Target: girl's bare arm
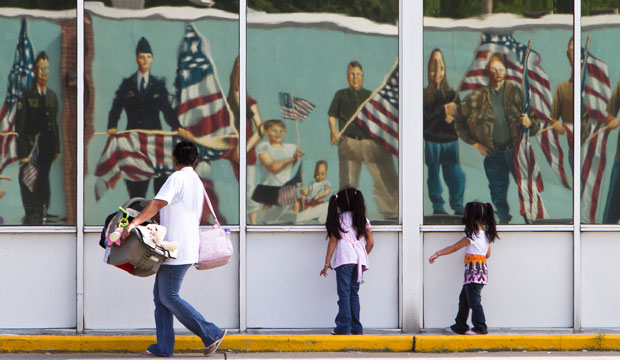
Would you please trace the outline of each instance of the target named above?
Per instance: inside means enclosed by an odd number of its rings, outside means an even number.
[[[366,244],[366,250],[367,254],[370,254],[374,246],[374,240],[373,236],[372,231],[371,229],[367,229],[365,234]]]
[[[331,235],[329,240],[325,261],[324,268],[321,270],[320,275],[323,276],[327,276],[327,270],[331,268],[331,259],[335,250],[338,239],[333,235]]]
[[[464,237],[462,239],[452,245],[438,251],[432,255],[429,259],[429,264],[433,264],[436,259],[441,256],[447,255],[453,253],[470,244],[470,240],[468,238]]]

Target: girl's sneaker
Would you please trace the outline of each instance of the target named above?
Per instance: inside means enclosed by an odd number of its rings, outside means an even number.
[[[465,334],[466,335],[487,335],[485,334],[479,333],[475,331],[471,330],[467,330]]]
[[[450,327],[452,326],[449,326],[444,329],[450,334],[457,335],[457,333]]]

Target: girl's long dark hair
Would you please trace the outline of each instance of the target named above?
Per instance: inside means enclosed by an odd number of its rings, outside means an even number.
[[[356,231],[358,239],[366,233],[366,212],[364,198],[361,192],[354,188],[348,188],[340,191],[335,195],[332,195],[329,200],[327,219],[325,224],[328,238],[332,235],[341,240],[341,232],[345,232],[340,225],[340,221],[339,214],[343,212],[352,211],[352,223],[353,227]]]
[[[486,227],[486,235],[490,244],[496,240],[494,239],[499,239],[496,229],[496,225],[493,208],[490,203],[470,202],[465,205],[465,209],[463,219],[463,223],[465,226],[465,234],[467,238],[471,239],[473,235],[478,233],[478,223]]]

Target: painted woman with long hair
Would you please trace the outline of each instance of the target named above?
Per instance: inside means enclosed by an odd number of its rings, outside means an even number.
[[[423,134],[425,145],[425,161],[428,171],[427,183],[429,196],[433,207],[433,214],[438,215],[447,214],[444,207],[443,191],[439,173],[441,168],[444,181],[448,188],[450,206],[456,215],[462,215],[464,210],[463,203],[463,198],[465,182],[465,176],[460,166],[458,142],[458,137],[454,127],[453,121],[456,114],[455,91],[448,86],[446,67],[442,52],[438,49],[434,49],[431,53],[428,65],[428,84],[423,93]]]

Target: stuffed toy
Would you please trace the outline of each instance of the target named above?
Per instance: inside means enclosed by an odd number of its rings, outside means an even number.
[[[147,244],[153,248],[159,246],[171,252],[172,253],[179,249],[179,245],[177,241],[169,242],[163,240],[165,236],[166,232],[166,228],[163,226],[155,224],[149,224],[145,226],[140,226],[136,227],[141,231],[143,237],[143,241]],[[173,256],[177,255],[176,254],[170,254]]]

